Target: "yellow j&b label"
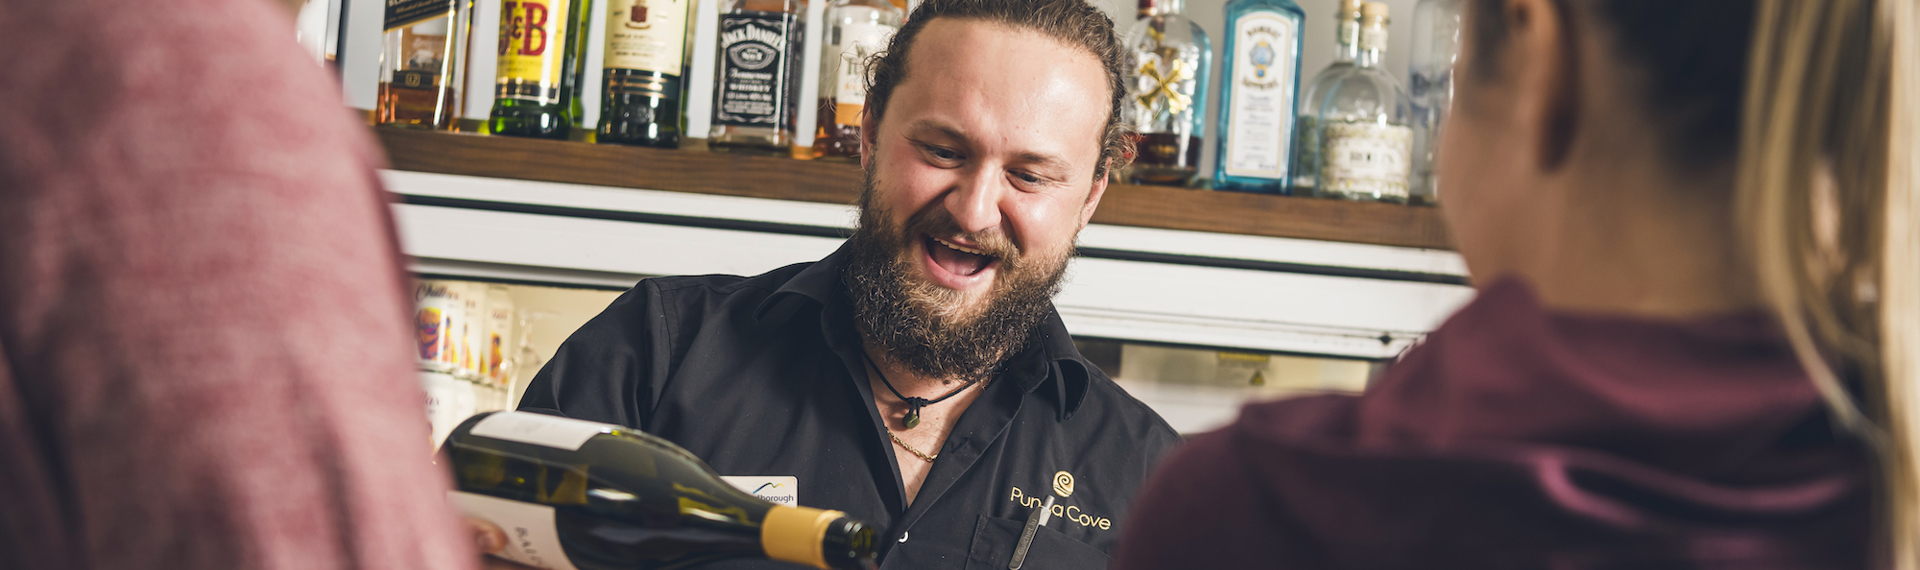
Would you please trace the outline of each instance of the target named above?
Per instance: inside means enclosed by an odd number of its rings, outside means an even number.
[[[558,102],[567,29],[566,22],[570,0],[503,0],[499,32],[496,97],[526,100],[542,104]]]

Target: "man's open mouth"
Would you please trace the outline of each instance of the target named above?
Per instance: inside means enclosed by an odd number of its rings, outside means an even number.
[[[924,245],[931,259],[944,270],[955,275],[966,276],[976,275],[992,265],[998,258],[985,252],[951,243],[941,239],[927,236]]]

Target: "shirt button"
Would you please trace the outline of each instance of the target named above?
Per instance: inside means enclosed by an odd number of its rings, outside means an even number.
[[[904,543],[908,540],[909,532],[903,531],[902,536],[898,540],[899,543]]]

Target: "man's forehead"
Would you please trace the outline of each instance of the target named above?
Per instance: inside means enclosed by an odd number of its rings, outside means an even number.
[[[1089,159],[1097,155],[1110,110],[1111,87],[1103,64],[1086,49],[1067,44],[1037,31],[991,21],[944,18],[929,22],[910,48],[908,73],[893,95],[901,99],[889,102],[889,119],[905,119],[903,126],[915,130],[931,130],[985,144],[1007,139],[1028,142],[1008,151],[1062,158],[1068,149],[1088,145]],[[1044,143],[1048,139],[1062,139],[1065,148],[1049,150]],[[895,116],[894,108],[910,111],[912,116]]]

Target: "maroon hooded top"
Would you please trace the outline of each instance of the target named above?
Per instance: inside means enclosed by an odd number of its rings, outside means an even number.
[[[1117,568],[1472,568],[1476,569],[1723,568],[1864,568],[1871,542],[1872,466],[1864,447],[1831,424],[1819,396],[1770,318],[1755,314],[1678,323],[1546,313],[1521,281],[1507,280],[1492,285],[1392,368],[1364,396],[1326,395],[1249,405],[1233,425],[1194,438],[1163,464],[1132,511],[1117,557]]]

